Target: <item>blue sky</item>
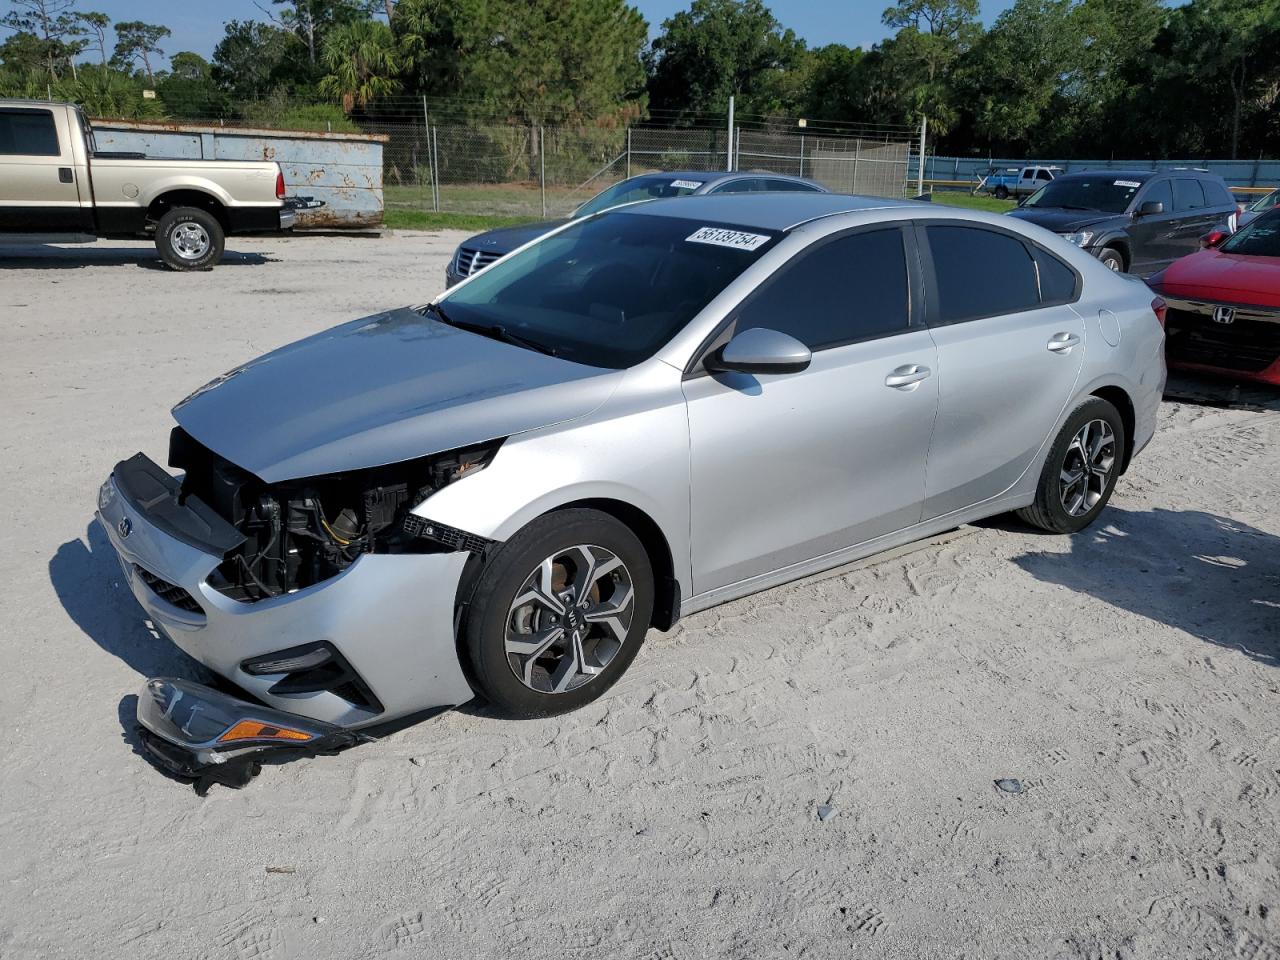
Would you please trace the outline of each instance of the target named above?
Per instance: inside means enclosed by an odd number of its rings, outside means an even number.
[[[167,54],[190,49],[208,58],[223,32],[222,23],[232,19],[265,19],[253,0],[79,0],[80,9],[105,11],[114,21],[137,20],[167,25],[174,35],[161,45]],[[884,38],[887,32],[879,19],[891,0],[778,0],[770,5],[776,17],[814,47],[837,41],[852,46],[868,46]],[[657,31],[663,19],[688,6],[688,0],[631,0],[649,21],[652,33]],[[989,23],[1004,9],[1011,5],[1011,0],[982,0],[983,19]],[[263,7],[271,7],[269,0],[260,0]]]

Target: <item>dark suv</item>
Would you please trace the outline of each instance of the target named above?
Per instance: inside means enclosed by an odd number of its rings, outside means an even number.
[[[1157,171],[1130,171],[1100,170],[1061,175],[1027,199],[1009,215],[1041,225],[1094,254],[1111,269],[1144,277],[1163,269],[1175,260],[1199,249],[1199,239],[1237,209],[1223,178],[1198,169],[1176,168]]]

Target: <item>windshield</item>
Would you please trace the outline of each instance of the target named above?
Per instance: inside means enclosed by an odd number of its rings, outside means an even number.
[[[769,249],[780,234],[761,230],[619,211],[575,224],[497,263],[450,292],[440,304],[449,321],[476,330],[485,329],[508,341],[517,337],[531,347],[592,366],[623,369],[650,357],[744,270]]]
[[[580,217],[592,215],[622,204],[644,200],[684,196],[697,190],[706,182],[705,178],[692,175],[643,175],[624,180],[601,192],[578,208],[573,216]]]
[[[1100,175],[1078,178],[1059,178],[1047,184],[1030,197],[1023,206],[1031,207],[1077,209],[1122,214],[1142,185],[1141,181],[1122,176]]]
[[[1253,203],[1248,209],[1253,212],[1264,212],[1269,210],[1276,206],[1280,201],[1280,189],[1269,193],[1263,196]]]
[[[1274,209],[1244,227],[1224,242],[1218,249],[1223,252],[1241,255],[1272,257],[1280,257],[1280,209]]]

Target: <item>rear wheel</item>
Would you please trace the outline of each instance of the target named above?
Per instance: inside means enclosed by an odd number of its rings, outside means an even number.
[[[996,199],[1005,200],[1010,196],[1008,188],[1004,185],[998,185],[993,192]]]
[[[1051,533],[1073,533],[1083,529],[1093,522],[1102,511],[1111,496],[1120,471],[1122,452],[1125,448],[1124,423],[1114,405],[1097,397],[1089,397],[1081,402],[1071,413],[1054,442],[1044,465],[1033,505],[1018,511],[1018,517]]]
[[[155,237],[155,242],[161,257],[168,266],[177,270],[191,270],[208,269],[220,261],[224,248],[224,234],[221,225],[213,215],[204,210],[194,207],[177,207],[165,213],[158,222]]]
[[[652,573],[645,549],[633,532],[613,517],[593,510],[569,509],[538,518],[503,545],[484,569],[462,625],[462,636],[475,680],[484,696],[510,716],[543,716],[567,712],[591,702],[613,685],[637,654],[651,620],[654,595]]]
[[[1111,247],[1106,247],[1099,254],[1098,260],[1111,271],[1121,273],[1125,272],[1125,267],[1123,255],[1117,250]]]

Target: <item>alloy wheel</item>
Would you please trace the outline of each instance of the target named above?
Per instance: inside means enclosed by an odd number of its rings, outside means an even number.
[[[611,551],[595,545],[577,544],[546,558],[529,574],[513,599],[507,616],[504,641],[508,663],[516,677],[529,689],[542,693],[559,694],[579,688],[603,672],[620,651],[628,635],[634,613],[634,589],[631,575],[623,561]]]
[[[171,241],[174,251],[182,258],[188,260],[197,260],[206,254],[211,245],[211,239],[206,229],[199,223],[189,221],[177,225],[172,232]]]
[[[1115,432],[1106,420],[1096,419],[1088,422],[1079,429],[1068,446],[1060,470],[1060,494],[1062,507],[1070,517],[1084,516],[1095,507],[1105,494],[1115,462]]]

